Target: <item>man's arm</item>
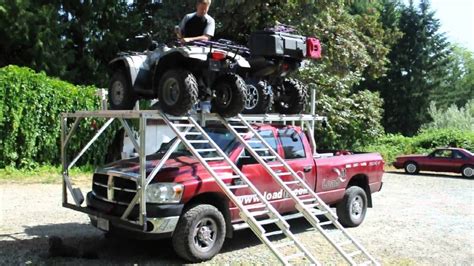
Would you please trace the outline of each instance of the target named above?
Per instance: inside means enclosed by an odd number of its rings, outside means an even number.
[[[208,41],[214,36],[215,30],[215,21],[212,17],[208,16],[206,16],[207,18],[207,24],[202,35],[194,37],[190,37],[184,38],[183,39],[184,42],[201,41]]]
[[[209,41],[211,38],[211,36],[207,35],[200,35],[202,36],[190,37],[186,37],[182,39],[184,43],[185,42],[200,41]]]

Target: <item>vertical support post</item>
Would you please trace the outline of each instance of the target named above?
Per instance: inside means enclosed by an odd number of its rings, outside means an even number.
[[[311,114],[313,118],[312,117],[311,124],[311,129],[310,127],[311,133],[311,137],[313,141],[314,144],[313,149],[313,154],[317,154],[315,140],[314,138],[315,124],[314,116],[316,115],[316,86],[313,82],[311,88],[311,89]]]
[[[143,226],[143,230],[146,231],[147,229],[146,216],[147,218],[146,209],[146,152],[145,147],[146,139],[146,129],[147,119],[145,115],[140,113],[139,122],[139,133],[140,139],[139,152],[140,172],[140,176],[138,184],[139,188],[138,190],[140,194],[140,208],[139,223]]]
[[[66,139],[67,133],[66,135],[67,127],[67,118],[63,113],[61,116],[61,153],[62,171],[61,175],[62,179],[62,200],[63,204],[67,204],[67,191],[66,184],[65,175],[68,175],[68,165],[66,151]]]

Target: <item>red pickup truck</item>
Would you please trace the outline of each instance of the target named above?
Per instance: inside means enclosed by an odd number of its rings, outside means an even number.
[[[112,233],[131,233],[135,236],[146,237],[172,237],[174,248],[179,255],[186,259],[192,258],[208,259],[218,253],[226,237],[232,237],[233,231],[246,227],[240,218],[238,208],[227,198],[213,178],[182,144],[178,148],[148,186],[146,194],[147,202],[148,232],[133,231],[118,224],[91,215],[92,225]],[[340,222],[345,226],[357,226],[363,222],[368,207],[372,207],[371,194],[381,190],[384,163],[380,155],[375,153],[334,156],[313,154],[311,146],[306,135],[299,127],[276,125],[258,125],[253,126],[260,134],[327,204],[336,207]],[[139,165],[138,158],[114,162],[94,173],[92,191],[87,194],[87,206],[92,209],[101,213],[120,217],[136,194]],[[208,134],[261,192],[286,219],[295,218],[295,204],[265,170],[262,165],[258,164],[228,130],[221,126],[210,126],[205,129]],[[169,144],[165,144],[154,154],[147,156],[147,165],[148,173],[159,163],[160,159],[169,148]],[[248,188],[236,188],[234,194],[245,205],[258,203],[258,198],[249,194]],[[217,161],[208,163],[217,170],[223,162]],[[308,194],[304,189],[297,188],[293,190],[299,195]],[[138,206],[131,212],[130,217],[138,217]],[[224,169],[219,173],[232,175],[232,170]],[[252,137],[250,133],[246,138],[250,140]],[[199,149],[206,149],[206,144]]]

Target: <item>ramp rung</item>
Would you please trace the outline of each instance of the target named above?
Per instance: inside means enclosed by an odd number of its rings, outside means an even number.
[[[292,181],[283,182],[287,185],[297,184],[301,182],[297,180],[296,180]]]
[[[259,140],[251,140],[247,141],[247,143],[261,143],[261,141]]]
[[[175,127],[196,127],[192,124],[174,124]]]
[[[285,241],[287,242],[279,243],[274,245],[275,248],[279,248],[291,245],[295,243],[294,241]]]
[[[267,220],[258,221],[257,223],[261,225],[266,225],[275,223],[279,221],[278,219],[265,219]]]
[[[246,210],[257,209],[266,207],[266,205],[259,203],[261,204],[254,204],[248,205],[244,205],[244,208],[248,209]]]
[[[257,152],[260,151],[267,151],[270,149],[264,148],[254,148],[256,149],[252,149]]]
[[[320,205],[319,203],[313,203],[311,204],[304,204],[305,207],[312,208],[316,207]]]
[[[249,213],[253,216],[258,216],[260,215],[269,213],[269,210],[263,210],[259,211],[251,212]]]
[[[230,166],[216,166],[214,167],[210,167],[214,170],[221,170],[232,169],[232,167]]]
[[[219,178],[222,180],[227,180],[239,178],[242,176],[236,175],[229,175],[227,176],[220,176]]]
[[[267,166],[271,167],[282,167],[285,165],[281,164],[272,164]]]
[[[249,134],[248,132],[241,132],[239,133],[238,134],[238,135],[243,136],[245,136]]]
[[[217,161],[225,159],[222,157],[210,157],[208,158],[204,158],[205,161]]]
[[[218,151],[216,149],[196,149],[197,152],[207,152]]]
[[[317,209],[311,209],[310,212],[314,215],[324,215],[328,213],[328,211],[324,211]]]
[[[264,236],[267,237],[278,235],[283,234],[283,231],[279,230],[277,231],[270,232],[268,233],[264,233]]]
[[[304,203],[309,202],[313,202],[317,200],[314,198],[310,198],[308,199],[302,199],[301,201]]]
[[[353,242],[349,240],[347,241],[341,242],[336,245],[340,247],[341,247],[346,245],[354,243]]]
[[[320,222],[319,225],[322,226],[334,224],[333,223],[332,221],[326,221],[324,222]]]
[[[195,143],[209,143],[209,141],[207,140],[188,140],[188,142],[192,144]]]
[[[199,135],[203,135],[199,132],[187,132],[183,134],[186,135],[195,135],[193,136]]]
[[[245,188],[250,187],[246,184],[242,184],[244,185],[233,185],[227,187],[230,189],[234,189]]]
[[[240,126],[236,125],[238,126],[230,125],[232,128],[237,129],[248,129],[248,127],[246,126]]]
[[[353,252],[347,255],[350,257],[353,257],[357,255],[362,254],[362,251],[358,250]]]
[[[266,160],[270,159],[274,159],[277,157],[275,156],[261,156],[261,158]]]
[[[301,252],[299,253],[297,253],[284,257],[284,260],[289,261],[296,258],[303,257],[305,256],[305,254]]]

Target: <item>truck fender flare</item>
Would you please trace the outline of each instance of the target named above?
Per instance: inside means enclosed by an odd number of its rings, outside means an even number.
[[[111,74],[119,67],[123,67],[127,76],[127,77],[131,83],[132,87],[133,87],[136,82],[141,66],[145,61],[146,59],[146,55],[136,55],[132,56],[125,56],[119,57],[114,59],[109,62],[108,67],[109,74]]]
[[[207,204],[211,205],[215,207],[223,214],[226,225],[226,238],[233,238],[233,230],[230,212],[229,205],[229,200],[224,194],[215,192],[208,192],[197,195],[185,204],[184,210],[200,204]]]
[[[366,193],[367,197],[367,203],[369,208],[373,207],[372,202],[372,200],[370,188],[368,181],[368,177],[364,174],[356,174],[350,178],[348,183],[346,187],[346,191],[349,187],[354,186],[358,186],[362,188]]]

